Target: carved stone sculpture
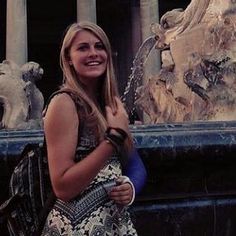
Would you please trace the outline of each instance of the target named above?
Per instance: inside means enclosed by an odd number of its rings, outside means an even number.
[[[207,120],[236,120],[236,11],[236,0],[193,0],[185,10],[177,9],[168,12],[161,17],[160,24],[152,24],[151,29],[155,36],[156,42],[155,48],[162,51],[162,67],[159,74],[150,78],[148,83],[137,90],[138,96],[137,105],[149,115],[150,123]],[[153,97],[148,102],[146,96]],[[146,110],[148,106],[149,111]]]
[[[0,129],[28,129],[41,128],[42,124],[42,111],[44,103],[44,99],[42,94],[35,85],[35,81],[42,78],[43,70],[38,63],[33,62],[29,62],[20,67],[12,61],[4,60],[0,65],[0,109],[1,107],[0,116]]]

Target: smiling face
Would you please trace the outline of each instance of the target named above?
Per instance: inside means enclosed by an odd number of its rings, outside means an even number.
[[[104,46],[100,39],[91,32],[86,30],[82,30],[77,33],[74,39],[69,53],[70,63],[74,68],[80,80],[83,84],[89,84],[94,81],[94,79],[98,78],[104,74],[106,70],[107,66],[107,60],[108,56]]]

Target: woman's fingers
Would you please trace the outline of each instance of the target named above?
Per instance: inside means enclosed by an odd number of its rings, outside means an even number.
[[[117,98],[115,98],[117,103],[118,109],[118,111],[119,109],[121,113],[122,112],[128,119],[128,115],[125,109],[124,105],[119,98],[115,97]]]
[[[127,132],[128,128],[128,116],[123,106],[118,105],[117,112],[114,114],[112,111],[111,107],[107,106],[106,107],[106,117],[108,124],[108,126],[121,128]]]
[[[111,199],[115,201],[118,204],[126,205],[127,204],[131,201],[133,192],[132,193],[132,189],[129,183],[125,183],[118,186],[114,187],[113,188],[109,195]]]

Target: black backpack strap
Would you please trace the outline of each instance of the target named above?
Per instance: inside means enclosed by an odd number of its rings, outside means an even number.
[[[40,236],[44,227],[45,223],[46,220],[50,210],[51,210],[56,200],[56,197],[53,191],[50,192],[52,193],[50,193],[48,198],[45,203],[44,207],[42,209],[39,214],[39,226],[37,231],[35,235],[33,236]]]
[[[0,217],[4,218],[9,215],[10,215],[10,213],[14,210],[21,200],[22,196],[19,194],[15,194],[15,195],[11,197],[3,203],[0,207]]]

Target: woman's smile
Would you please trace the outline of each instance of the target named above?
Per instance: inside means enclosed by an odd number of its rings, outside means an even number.
[[[92,67],[100,65],[102,62],[100,61],[89,61],[84,64],[87,66],[92,66]]]

